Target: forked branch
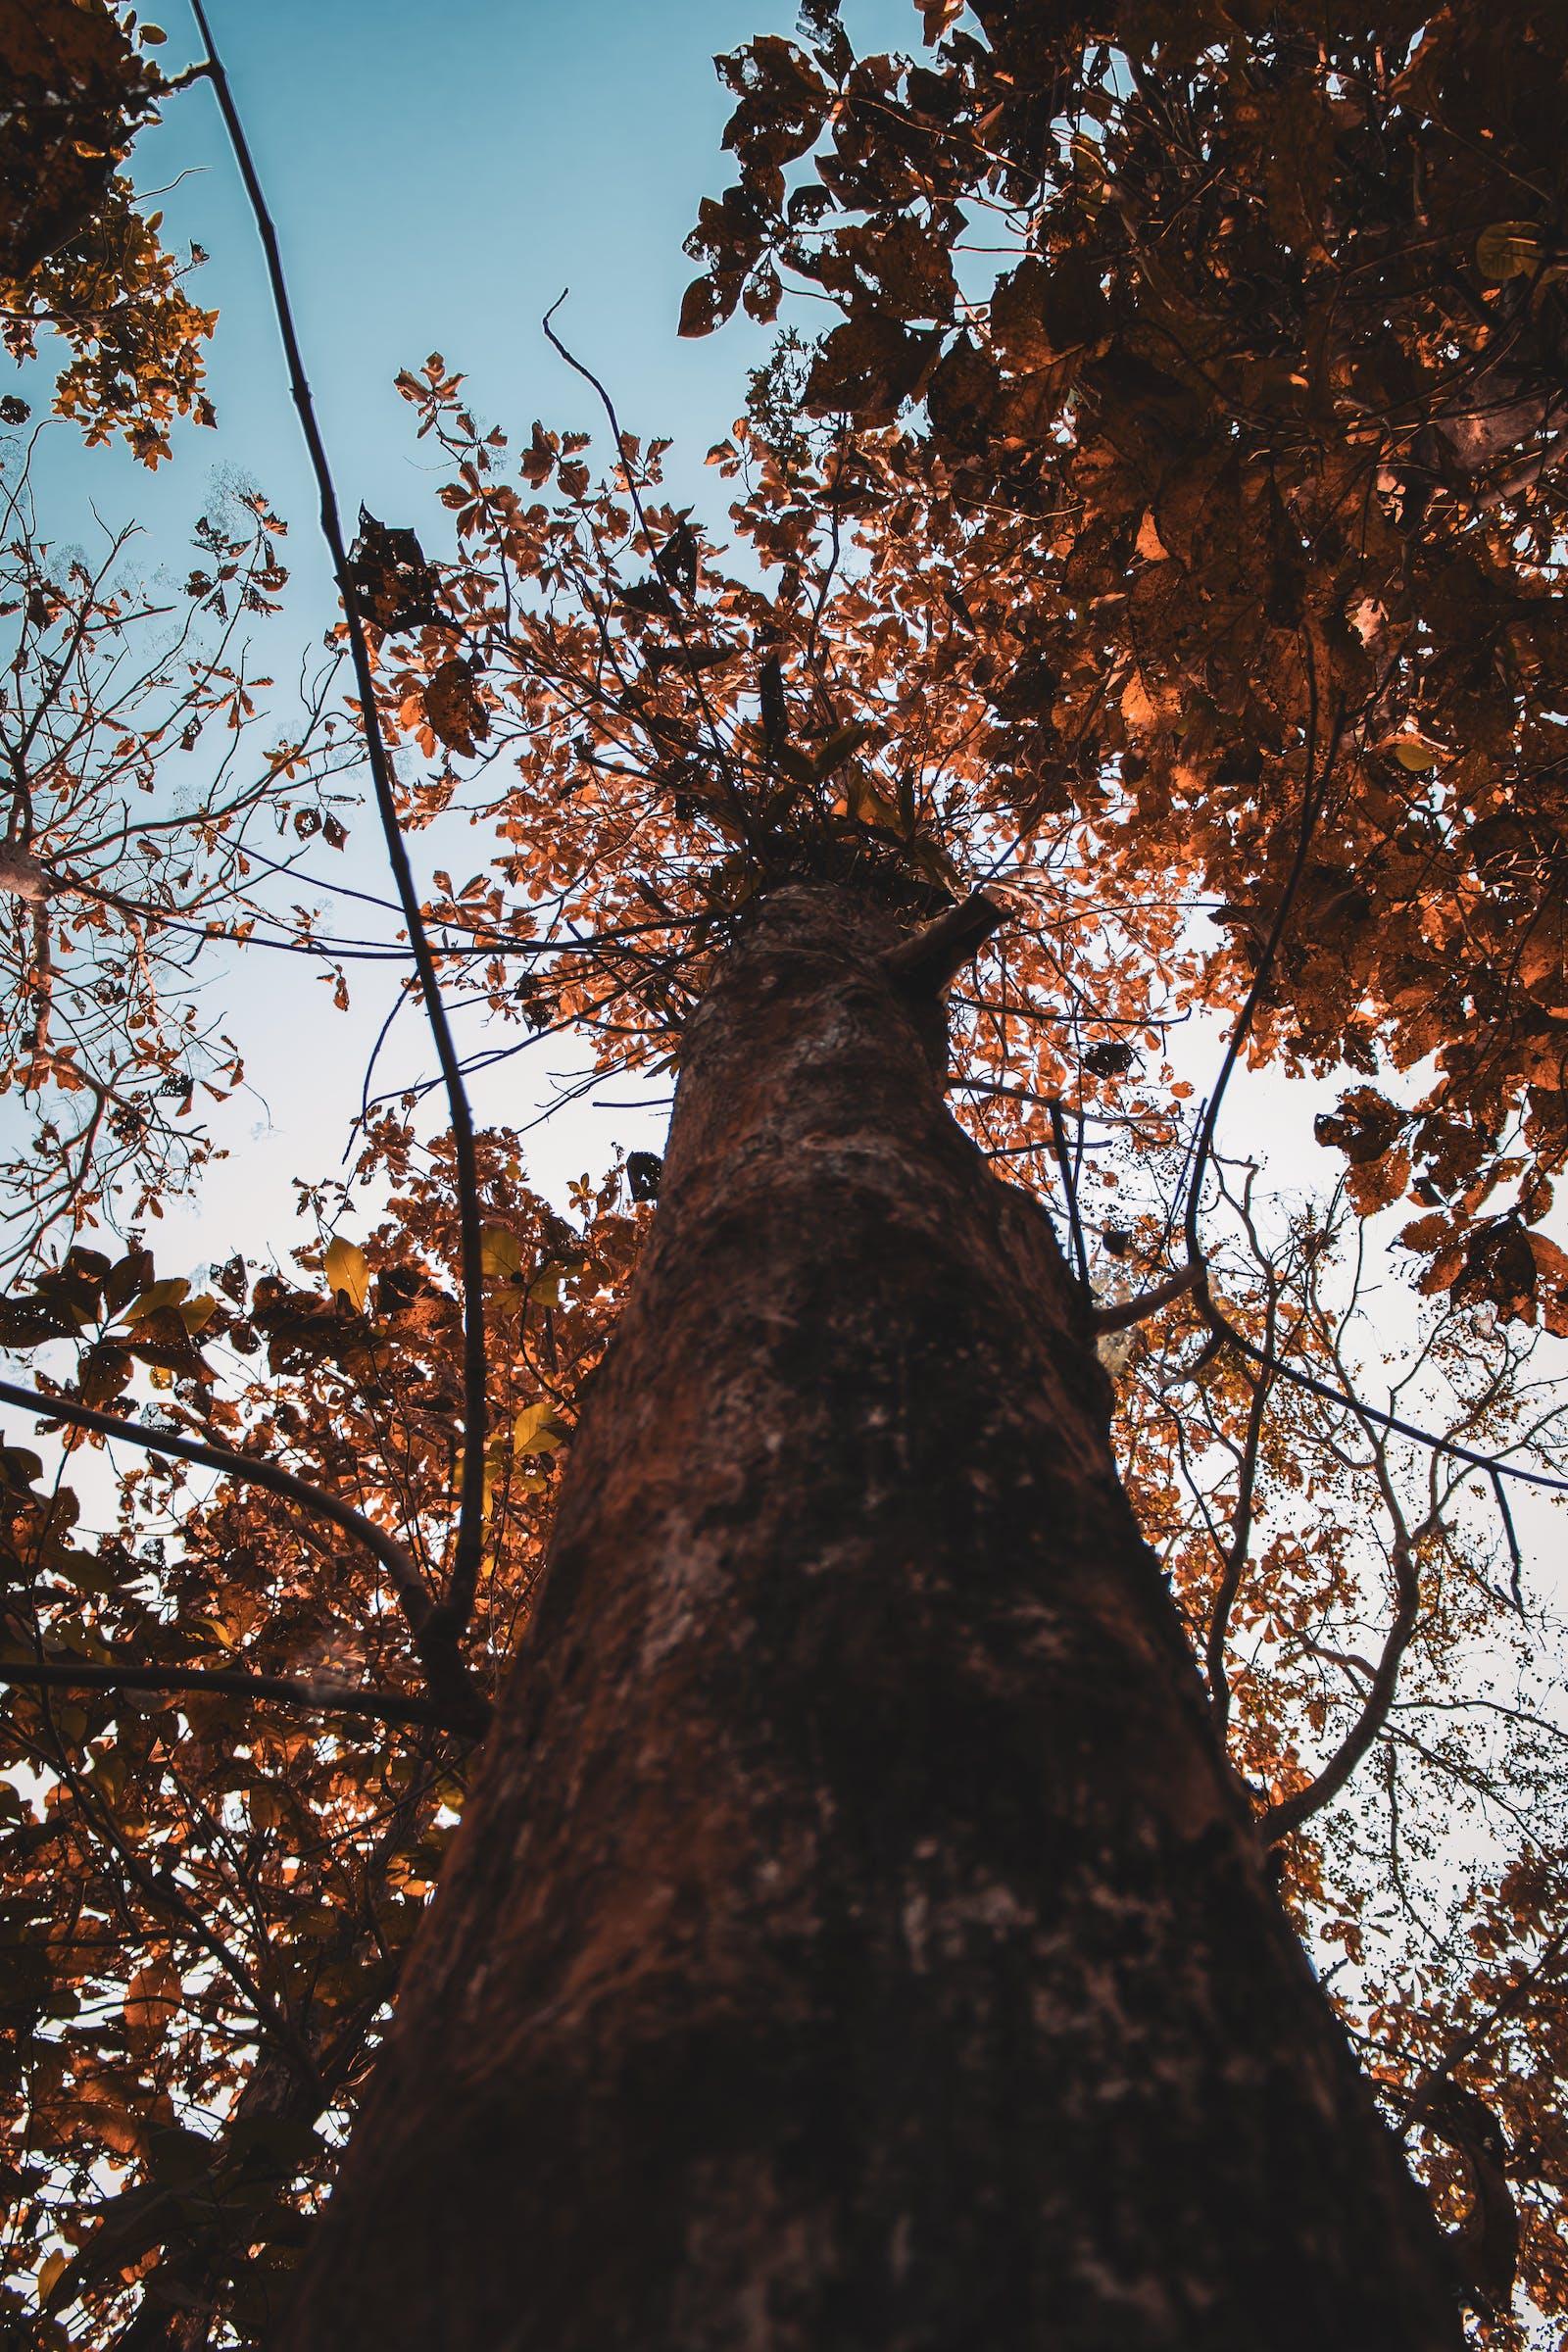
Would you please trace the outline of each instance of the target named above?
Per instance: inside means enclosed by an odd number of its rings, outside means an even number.
[[[1007,917],[1004,908],[980,892],[974,894],[882,955],[882,967],[895,984],[912,994],[936,997],[956,976]]]

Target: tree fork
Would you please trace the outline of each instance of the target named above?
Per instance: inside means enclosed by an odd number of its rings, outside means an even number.
[[[689,1025],[658,1215],[633,1294],[573,1445],[544,1593],[280,2347],[302,2352],[1058,2352],[1455,2351],[1460,2337],[1442,2243],[1276,1899],[1168,1596],[1116,1480],[1085,1306],[1040,1207],[994,1176],[943,1105],[941,1015],[885,966],[893,926],[841,892],[806,884],[767,900]]]

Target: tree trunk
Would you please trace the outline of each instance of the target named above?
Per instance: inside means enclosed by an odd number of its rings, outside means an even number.
[[[943,1105],[940,1007],[913,1002],[884,970],[885,919],[830,888],[800,885],[770,899],[690,1024],[655,1233],[572,1452],[545,1592],[308,2271],[286,2352],[1434,2352],[1461,2341],[1441,2243],[1274,1896],[1169,1599],[1117,1483],[1084,1310],[1043,1211],[993,1175]]]

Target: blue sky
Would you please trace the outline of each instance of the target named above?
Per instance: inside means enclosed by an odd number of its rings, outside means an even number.
[[[612,386],[628,428],[675,436],[673,463],[684,497],[712,495],[701,459],[738,412],[747,369],[765,352],[771,335],[741,319],[706,342],[681,342],[674,331],[680,296],[695,269],[680,249],[701,199],[731,175],[718,142],[731,101],[712,69],[712,54],[762,28],[791,28],[790,0],[212,0],[210,15],[274,212],[318,408],[350,512],[360,497],[394,514],[418,486],[408,410],[391,388],[396,369],[437,349],[468,373],[475,405],[498,422],[597,421],[588,393],[542,341],[539,318],[567,284],[572,296],[557,324]],[[199,86],[172,102],[165,125],[136,149],[135,177],[148,188],[186,175],[161,199],[172,239],[198,238],[213,258],[192,282],[193,297],[222,314],[211,369],[224,457],[251,469],[287,513],[304,521],[310,493],[270,319],[259,254],[209,92]],[[920,27],[911,0],[864,0],[849,14],[861,38],[911,45]],[[172,70],[197,51],[182,0],[154,0]],[[214,436],[188,429],[180,438],[174,500],[215,458]],[[122,461],[105,460],[97,478],[122,477],[123,496],[145,509],[146,486]]]

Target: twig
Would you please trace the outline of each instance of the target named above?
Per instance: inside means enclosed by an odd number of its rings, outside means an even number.
[[[320,523],[342,599],[372,783],[387,854],[414,955],[452,1121],[460,1226],[464,1336],[464,1407],[463,1477],[454,1561],[440,1616],[455,1647],[471,1614],[483,1543],[483,1460],[487,1415],[481,1218],[473,1122],[399,819],[395,786],[380,725],[368,642],[354,591],[331,470],[306,375],[275,232],[221,60],[217,52],[202,0],[190,1],[206,52],[205,64],[233,151],[261,242],[295,403],[319,498]]]
[[[1521,1584],[1523,1564],[1521,1551],[1510,1509],[1502,1484],[1498,1465],[1494,1463],[1491,1474],[1492,1485],[1509,1549],[1511,1566],[1510,1594],[1514,1608],[1519,1615],[1524,1615]]]
[[[1225,1049],[1216,1082],[1201,1119],[1186,1194],[1184,1223],[1188,1258],[1195,1271],[1195,1292],[1200,1303],[1207,1296],[1207,1270],[1200,1243],[1199,1223],[1202,1189],[1225,1094],[1272,972],[1273,962],[1287,928],[1305,868],[1323,794],[1336,758],[1343,725],[1343,709],[1337,715],[1321,773],[1316,768],[1317,700],[1315,662],[1308,661],[1309,715],[1300,823],[1294,858],[1255,971]]]
[[[651,530],[636,474],[612,397],[606,383],[569,350],[551,324],[556,313],[566,300],[569,289],[565,287],[542,318],[542,329],[548,341],[566,365],[589,384],[600,400],[612,432],[630,502],[657,571],[660,552]],[[714,756],[724,780],[729,810],[744,834],[749,836],[749,812],[731,773],[727,748],[699,670],[693,670],[692,681],[696,702],[710,735]],[[671,591],[671,617],[675,633],[683,648],[691,649],[688,622]]]
[[[1266,1352],[1237,1328],[1200,1284],[1194,1286],[1193,1297],[1212,1334],[1212,1346],[1204,1349],[1203,1361],[1228,1344],[1253,1363],[1307,1392],[1389,1432],[1410,1440],[1494,1479],[1508,1479],[1544,1492],[1568,1494],[1568,1479],[1529,1468],[1484,1453],[1358,1398],[1347,1386],[1335,1386]],[[1199,1368],[1196,1363],[1187,1367],[1188,1375]]]
[[[1081,1219],[1071,1157],[1068,1152],[1062,1106],[1054,1098],[1044,1098],[1050,1120],[1054,1148],[1062,1183],[1071,1235],[1080,1280],[1086,1297],[1092,1299],[1092,1289],[1086,1245]]]
[[[1250,1547],[1262,1434],[1272,1376],[1260,1373],[1253,1379],[1244,1449],[1239,1468],[1237,1497],[1230,1542],[1224,1556],[1221,1575],[1206,1635],[1205,1659],[1210,1698],[1217,1726],[1223,1736],[1229,1720],[1231,1693],[1225,1655],[1230,1618],[1238,1597]],[[1278,1296],[1271,1270],[1266,1328],[1270,1354],[1278,1305]]]
[[[367,1716],[382,1721],[456,1730],[472,1735],[475,1728],[471,1715],[458,1721],[432,1700],[374,1691],[329,1682],[302,1683],[279,1677],[224,1670],[168,1668],[129,1661],[108,1664],[54,1658],[35,1661],[0,1660],[0,1685],[69,1690],[146,1690],[266,1699],[316,1711]]]
[[[1372,1442],[1365,1414],[1360,1415],[1373,1448],[1373,1472],[1394,1531],[1390,1556],[1395,1585],[1395,1613],[1358,1715],[1333,1755],[1309,1784],[1268,1809],[1259,1820],[1259,1833],[1267,1843],[1278,1843],[1343,1789],[1382,1731],[1394,1703],[1400,1664],[1415,1629],[1420,1603],[1420,1579],[1415,1552],[1420,1531],[1413,1537],[1387,1466],[1387,1442]]]

